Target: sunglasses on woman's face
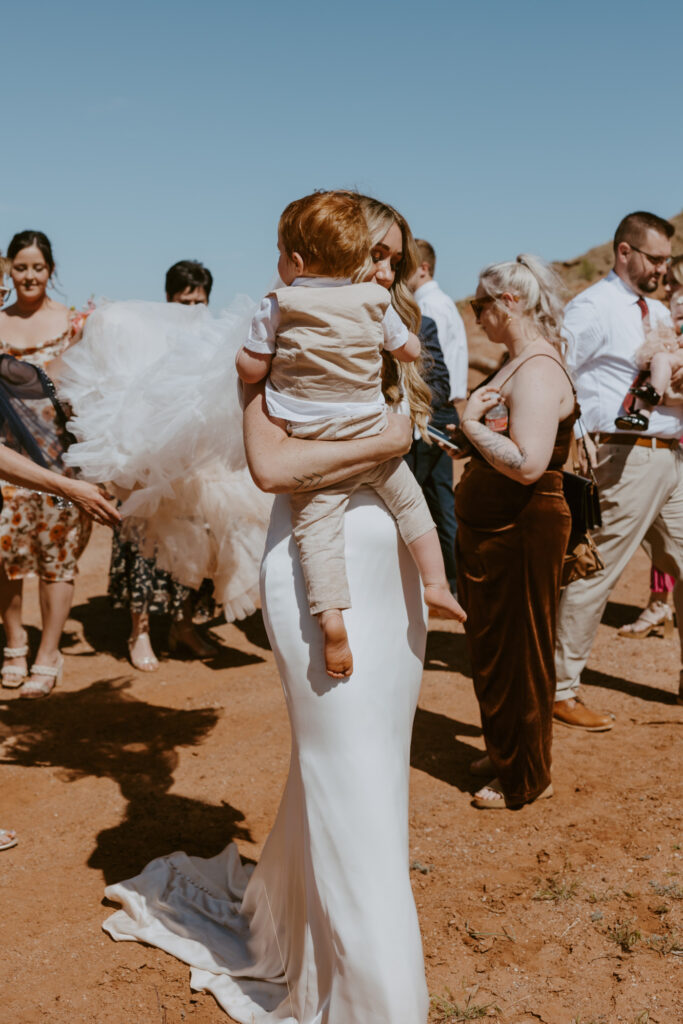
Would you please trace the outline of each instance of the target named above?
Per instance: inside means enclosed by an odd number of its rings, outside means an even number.
[[[496,300],[493,296],[485,296],[478,299],[474,299],[469,302],[476,318],[478,320],[485,305]]]

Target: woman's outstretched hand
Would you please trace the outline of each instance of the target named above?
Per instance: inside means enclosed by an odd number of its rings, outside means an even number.
[[[103,488],[86,481],[64,477],[62,485],[62,496],[75,504],[91,518],[97,522],[110,527],[117,525],[121,520],[121,516],[114,504],[110,501]]]

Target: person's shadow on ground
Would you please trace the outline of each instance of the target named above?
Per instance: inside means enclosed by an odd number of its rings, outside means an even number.
[[[483,750],[461,740],[459,736],[481,737],[481,727],[456,721],[444,715],[418,707],[415,718],[412,737],[410,762],[412,767],[422,771],[464,792],[473,791],[473,778],[469,771],[469,766],[472,761],[483,756]]]
[[[454,720],[445,715],[418,707],[414,724],[411,749],[411,766],[447,783],[464,792],[473,792],[473,778],[469,772],[470,762],[484,755],[481,749],[461,740],[460,736],[481,737],[481,728]],[[452,671],[471,679],[472,674],[466,637],[463,633],[456,633],[431,628],[428,632],[424,671]]]
[[[266,631],[262,613],[261,610],[257,610],[251,615],[243,619],[233,623],[235,627],[241,631],[249,642],[263,650],[270,651],[271,647]]]
[[[139,873],[150,860],[182,848],[186,853],[209,857],[218,853],[233,839],[251,840],[250,831],[241,824],[245,815],[225,801],[214,804],[169,793],[178,759],[177,747],[198,746],[215,726],[220,713],[212,708],[178,709],[145,703],[127,692],[131,682],[123,677],[98,681],[82,691],[53,693],[46,702],[12,700],[0,705],[0,737],[6,742],[1,762],[25,767],[50,766],[62,769],[67,782],[87,777],[112,778],[128,802],[125,817],[119,824],[101,831],[87,865],[101,870],[107,883],[118,881]]]
[[[463,633],[456,633],[440,630],[429,630],[427,637],[427,642],[424,666],[425,670],[452,671],[471,678],[472,674],[466,637]]]
[[[649,702],[675,705],[677,695],[669,689],[661,689],[653,683],[642,684],[590,668],[590,659],[588,666],[582,673],[582,684],[623,693]],[[642,610],[640,606],[610,601],[606,606],[600,623],[616,630],[628,623],[635,621]],[[644,655],[647,649],[647,644],[664,640],[663,636],[659,631],[657,635],[652,635],[645,640],[634,640],[618,638],[618,642],[628,645],[633,644],[645,644]]]

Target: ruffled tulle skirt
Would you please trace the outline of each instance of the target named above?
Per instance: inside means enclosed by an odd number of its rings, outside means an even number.
[[[247,469],[242,434],[242,411],[234,357],[245,338],[255,306],[244,296],[215,318],[204,306],[187,307],[171,303],[126,302],[106,303],[93,312],[86,323],[82,341],[64,356],[57,383],[60,397],[68,401],[73,413],[69,426],[77,439],[64,458],[88,480],[111,483],[117,495],[123,498],[124,538],[127,531],[158,564],[186,586],[197,588],[204,578],[211,578],[229,621],[253,612],[258,588],[258,572],[272,500],[255,486]]]

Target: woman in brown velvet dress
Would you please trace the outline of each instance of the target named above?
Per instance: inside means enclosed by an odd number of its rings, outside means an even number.
[[[550,775],[552,714],[555,686],[554,655],[556,615],[563,561],[572,521],[563,494],[561,467],[566,459],[577,410],[573,389],[563,365],[561,284],[549,267],[532,256],[519,256],[517,261],[493,265],[482,272],[472,309],[490,340],[506,345],[510,359],[470,396],[461,420],[461,429],[471,447],[472,457],[456,490],[458,594],[469,616],[466,626],[476,694],[480,705],[487,756],[471,766],[474,774],[496,777],[475,795],[474,805],[483,808],[516,807],[553,794]],[[496,431],[483,422],[485,414],[502,401],[507,406],[508,424],[498,421]]]

